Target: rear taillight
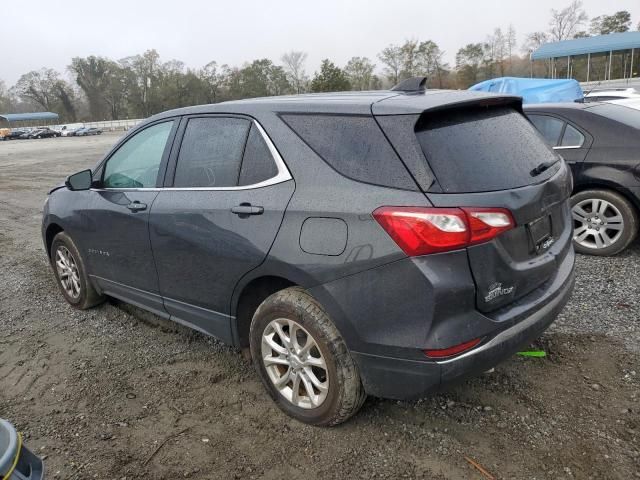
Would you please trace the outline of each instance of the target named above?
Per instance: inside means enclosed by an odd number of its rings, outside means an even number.
[[[472,245],[485,242],[494,238],[501,233],[514,227],[515,223],[510,212],[506,209],[492,208],[462,208],[467,217],[470,230],[470,239],[469,244]]]
[[[373,212],[373,216],[404,252],[410,256],[416,256],[453,250],[488,241],[507,230],[513,228],[515,224],[509,211],[505,209],[495,208],[443,208],[421,207],[380,207]]]

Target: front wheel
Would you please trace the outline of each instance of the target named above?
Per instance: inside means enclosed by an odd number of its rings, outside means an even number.
[[[339,332],[319,303],[306,291],[296,286],[273,294],[262,303],[254,314],[250,329],[250,340],[251,352],[257,372],[270,395],[284,412],[304,423],[320,426],[332,426],[346,421],[360,409],[366,397],[357,368]]]
[[[575,250],[580,253],[602,256],[610,256],[622,252],[635,239],[638,229],[638,217],[635,208],[623,197],[618,193],[606,190],[586,190],[578,193],[571,198],[572,215],[574,224],[574,235],[573,239]]]
[[[65,232],[60,232],[54,238],[51,248],[51,262],[56,278],[58,284],[63,295],[69,304],[78,309],[87,309],[104,301],[104,297],[97,292],[89,280],[85,265],[77,248],[71,238]]]

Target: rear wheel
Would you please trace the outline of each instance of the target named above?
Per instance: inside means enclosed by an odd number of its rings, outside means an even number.
[[[574,225],[574,246],[577,252],[585,254],[604,256],[610,256],[621,252],[635,239],[638,229],[638,218],[636,210],[626,199],[617,193],[606,190],[586,190],[578,193],[571,198],[572,214]]]
[[[287,414],[305,423],[320,426],[331,426],[344,422],[358,411],[366,397],[357,368],[341,336],[326,313],[313,297],[301,288],[292,287],[273,294],[262,303],[254,315],[250,329],[251,352],[255,367],[265,387],[278,406]]]
[[[98,294],[89,280],[85,265],[76,246],[70,237],[65,232],[60,232],[54,238],[51,248],[51,263],[60,289],[67,302],[75,308],[82,309],[87,309],[104,301],[104,296]]]

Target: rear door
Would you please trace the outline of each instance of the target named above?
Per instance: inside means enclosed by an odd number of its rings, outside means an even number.
[[[568,122],[562,118],[548,114],[540,113],[527,113],[528,117],[536,128],[551,147],[559,153],[570,166],[575,173],[585,159],[590,147],[591,141],[590,136],[578,127]]]
[[[564,163],[540,138],[534,128],[521,113],[510,107],[476,107],[472,106],[424,113],[416,121],[414,131],[423,154],[437,181],[437,193],[428,190],[427,195],[435,207],[490,207],[507,208],[512,214],[517,226],[489,242],[467,248],[470,266],[477,288],[477,306],[480,311],[489,312],[513,302],[536,289],[554,276],[571,247],[571,225],[567,201],[571,186],[570,175]],[[535,171],[541,165],[546,165],[546,169]]]
[[[174,151],[165,183],[153,205],[150,217],[150,233],[160,287],[166,309],[175,319],[231,343],[230,303],[233,289],[242,276],[263,262],[277,234],[285,209],[294,190],[294,183],[276,149],[260,125],[249,118],[211,115],[186,117],[182,121],[178,137],[182,138],[180,148]]]

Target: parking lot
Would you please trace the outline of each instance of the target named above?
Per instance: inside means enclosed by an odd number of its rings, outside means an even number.
[[[356,418],[337,428],[321,429],[303,425],[281,413],[268,397],[253,370],[238,352],[202,335],[177,326],[137,309],[112,302],[88,311],[74,311],[59,293],[43,251],[40,233],[41,208],[48,190],[70,173],[92,166],[122,133],[106,133],[101,136],[0,142],[0,417],[10,419],[25,436],[26,444],[44,458],[49,477],[62,479],[287,478],[369,478],[488,479],[467,460],[474,460],[496,479],[640,479],[640,250],[638,243],[615,258],[577,257],[577,285],[571,302],[536,346],[547,351],[547,358],[515,357],[485,375],[419,402],[397,402],[370,398]]]

